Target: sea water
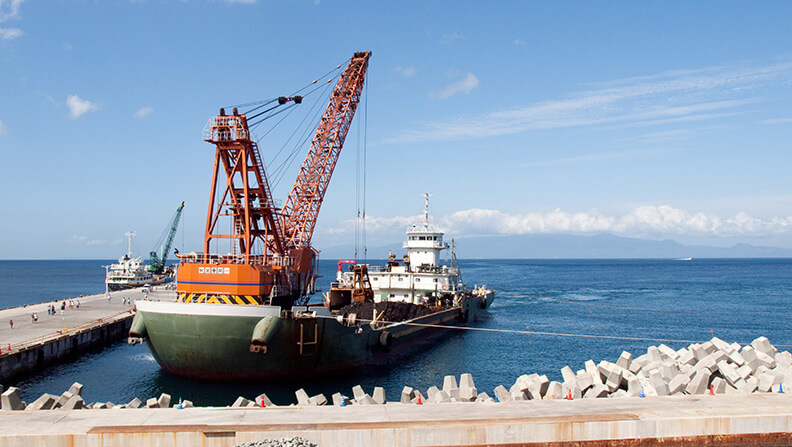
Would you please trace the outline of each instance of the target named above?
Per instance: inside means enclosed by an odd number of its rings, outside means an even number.
[[[467,324],[470,329],[449,330],[441,337],[390,359],[386,368],[370,368],[332,377],[321,376],[290,381],[218,383],[189,380],[163,372],[144,345],[131,346],[121,342],[99,352],[84,355],[76,361],[51,368],[12,385],[22,388],[23,399],[29,402],[46,392],[59,395],[76,381],[86,385],[83,394],[86,401],[126,403],[136,397],[144,399],[164,393],[194,401],[198,405],[229,405],[240,395],[251,398],[265,391],[277,404],[295,403],[294,391],[303,387],[310,395],[340,392],[350,396],[353,385],[360,384],[370,394],[375,386],[384,386],[389,400],[398,400],[402,387],[411,386],[425,392],[429,386],[442,386],[444,375],[472,373],[479,392],[491,392],[499,384],[509,387],[520,374],[545,374],[552,380],[560,380],[560,369],[567,364],[575,371],[588,359],[615,361],[624,349],[638,357],[649,346],[664,343],[675,349],[716,336],[728,342],[747,343],[759,336],[767,336],[781,351],[792,347],[791,303],[792,289],[792,259],[695,259],[688,261],[666,260],[461,260],[463,279],[469,285],[484,285],[497,291],[495,302],[481,320]],[[0,261],[0,308],[103,291],[104,261]],[[336,261],[321,260],[319,287],[326,291],[335,277]]]

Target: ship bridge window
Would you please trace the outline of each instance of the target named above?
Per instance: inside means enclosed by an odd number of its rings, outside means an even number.
[[[376,277],[372,277],[373,282],[374,281],[376,281],[380,278]]]
[[[433,280],[435,283],[439,281],[437,280],[439,279],[435,278]]]
[[[416,278],[415,280],[416,282],[420,282],[420,278]]]

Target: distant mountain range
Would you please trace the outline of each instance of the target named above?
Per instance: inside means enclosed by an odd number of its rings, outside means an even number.
[[[522,235],[462,238],[456,240],[456,253],[459,258],[468,259],[478,258],[485,259],[513,258],[574,259],[641,258],[743,258],[766,257],[792,257],[792,249],[755,246],[748,244],[736,244],[730,247],[720,247],[697,245],[684,245],[672,240],[657,241],[623,237],[607,234],[588,236],[566,235],[552,234],[554,235]],[[389,249],[400,257],[404,252],[401,240],[385,246],[367,247],[368,259],[385,259]],[[352,257],[355,249],[350,245],[325,248],[321,252],[321,259],[339,259]]]

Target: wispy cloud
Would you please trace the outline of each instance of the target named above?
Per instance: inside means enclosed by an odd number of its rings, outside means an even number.
[[[435,99],[446,99],[458,93],[468,93],[479,85],[479,81],[476,76],[468,72],[463,79],[453,82],[440,91],[433,91],[428,93],[428,97]]]
[[[697,70],[676,70],[648,76],[611,81],[602,87],[578,92],[559,99],[538,102],[521,107],[494,111],[481,115],[427,123],[419,128],[405,131],[387,142],[443,141],[511,134],[532,130],[597,125],[642,126],[711,119],[744,113],[741,106],[758,102],[754,97],[745,97],[747,93],[768,86],[789,83],[792,76],[792,61],[757,67],[715,67]],[[454,85],[434,94],[439,97],[456,92]],[[478,83],[471,79],[471,84],[460,84],[455,88]]]
[[[542,160],[521,164],[521,166],[528,167],[537,167],[562,165],[619,159],[625,159],[648,158],[665,156],[677,152],[675,149],[645,149],[641,150],[617,151],[584,155],[578,156],[547,160]]]
[[[0,25],[8,20],[18,18],[20,6],[24,0],[0,0]],[[0,27],[0,39],[5,40],[11,40],[22,36],[24,33],[20,28],[10,28]]]
[[[44,93],[38,90],[35,94],[44,98],[52,105],[56,107],[59,107],[60,105],[53,97]]]
[[[754,237],[792,233],[792,216],[763,219],[753,217],[742,211],[726,217],[704,212],[693,212],[666,205],[645,205],[637,207],[628,213],[620,216],[608,216],[596,211],[582,212],[567,212],[557,209],[546,212],[531,212],[523,214],[513,214],[494,209],[471,209],[458,211],[434,220],[437,225],[458,237],[469,236],[538,234],[559,234],[563,233],[584,234],[607,233],[635,237],[701,236],[728,237]],[[400,233],[411,223],[422,221],[422,215],[409,217],[367,218],[367,229],[373,233]],[[346,221],[330,232],[336,235],[354,232],[354,221]]]
[[[153,107],[149,106],[145,106],[138,110],[134,115],[137,118],[142,118],[150,114],[154,111]]]
[[[255,4],[257,0],[224,0],[226,3],[231,4]]]
[[[766,120],[763,122],[766,124],[787,124],[792,123],[792,117],[790,118],[781,118]]]
[[[394,70],[402,75],[402,76],[406,78],[410,78],[414,76],[417,74],[417,69],[411,66],[406,67],[398,66],[394,68]]]
[[[513,41],[514,45],[521,46],[527,45],[526,41],[525,41],[522,39],[518,38]]]
[[[0,123],[0,135],[3,135],[7,133],[7,129],[5,125],[1,120]]]
[[[450,43],[459,40],[465,40],[465,36],[460,33],[454,32],[451,33],[443,34],[442,38],[446,43]]]
[[[106,245],[107,241],[100,239],[91,239],[86,236],[82,235],[73,235],[72,238],[66,241],[68,243],[74,244],[91,246],[96,245]]]
[[[98,105],[90,101],[82,99],[76,95],[69,95],[66,101],[66,104],[69,109],[70,114],[71,118],[75,119],[88,112],[98,110]]]

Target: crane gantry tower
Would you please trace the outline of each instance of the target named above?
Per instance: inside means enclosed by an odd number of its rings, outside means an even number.
[[[286,307],[305,297],[313,287],[316,269],[316,251],[310,245],[321,204],[360,99],[371,52],[356,52],[340,76],[293,187],[282,211],[275,204],[257,145],[252,138],[247,117],[236,109],[228,116],[222,108],[219,115],[210,120],[204,132],[204,140],[215,145],[214,168],[204,238],[203,253],[180,255],[179,279],[177,291],[179,301],[236,304],[272,304]],[[231,252],[226,255],[211,254],[212,243],[230,239]],[[300,101],[301,97],[282,97],[280,101]]]

